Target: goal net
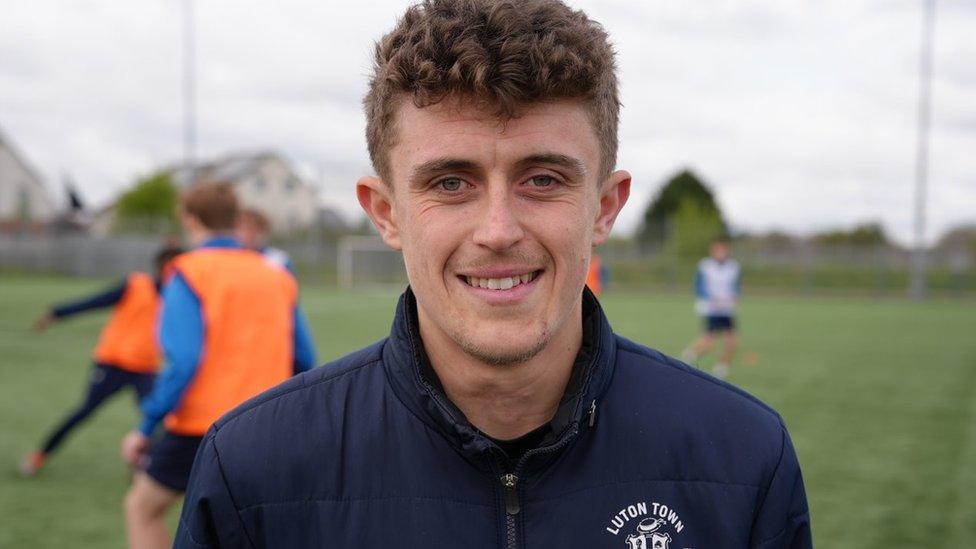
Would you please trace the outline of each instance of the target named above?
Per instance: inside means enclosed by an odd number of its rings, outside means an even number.
[[[406,273],[401,253],[386,246],[378,236],[346,236],[339,240],[338,245],[337,270],[337,278],[340,288],[346,289],[406,286],[407,280]]]

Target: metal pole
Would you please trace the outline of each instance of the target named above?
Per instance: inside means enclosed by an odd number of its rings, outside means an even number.
[[[927,292],[926,272],[927,266],[927,258],[925,238],[926,218],[926,197],[927,189],[930,122],[933,33],[935,9],[935,0],[925,0],[919,64],[919,91],[915,183],[914,242],[910,287],[910,296],[915,299],[923,299]]]
[[[195,39],[194,0],[184,0],[183,81],[183,108],[184,112],[183,129],[183,157],[184,169],[188,179],[187,184],[195,183],[196,151],[195,64]]]

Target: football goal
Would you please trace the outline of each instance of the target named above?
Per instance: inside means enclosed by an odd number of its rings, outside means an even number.
[[[386,246],[378,236],[346,236],[338,241],[337,278],[340,288],[348,290],[355,289],[383,287],[404,286],[407,280],[401,253]]]

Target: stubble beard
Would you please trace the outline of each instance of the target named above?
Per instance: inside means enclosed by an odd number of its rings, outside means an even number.
[[[471,357],[485,364],[500,367],[512,367],[526,362],[532,359],[548,346],[552,339],[552,332],[549,327],[543,327],[542,332],[534,342],[530,345],[515,349],[500,349],[487,344],[475,342],[469,337],[469,332],[462,327],[456,325],[453,330],[446,330],[449,337],[462,351]],[[502,260],[506,260],[521,264],[541,266],[544,271],[552,268],[550,258],[542,253],[532,253],[520,250],[515,250],[504,253],[491,255],[462,263],[450,263],[445,270],[449,272],[462,272],[476,270],[493,265]]]
[[[549,345],[552,338],[549,330],[545,329],[531,346],[524,347],[517,349],[497,349],[481,344],[476,343],[467,338],[465,333],[458,331],[451,334],[451,338],[460,349],[473,358],[487,365],[499,367],[512,367],[527,362],[536,356]]]

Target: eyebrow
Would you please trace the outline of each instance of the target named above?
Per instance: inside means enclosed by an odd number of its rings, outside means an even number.
[[[534,154],[519,160],[518,165],[525,166],[540,164],[546,164],[556,166],[571,171],[576,176],[580,178],[584,177],[587,172],[583,162],[576,158],[561,154],[555,153],[544,153],[540,154]]]
[[[457,171],[475,171],[479,168],[476,163],[472,161],[456,158],[446,157],[442,157],[427,161],[415,167],[411,172],[410,181],[415,184],[422,183],[432,175],[444,172]]]
[[[475,161],[449,157],[442,157],[429,160],[415,167],[411,172],[410,181],[415,184],[422,183],[435,174],[453,171],[463,171],[472,172],[479,171],[480,167]],[[531,155],[518,160],[517,165],[524,168],[532,165],[545,164],[560,167],[572,172],[577,177],[584,177],[587,171],[582,161],[573,157],[556,153],[542,153]]]

